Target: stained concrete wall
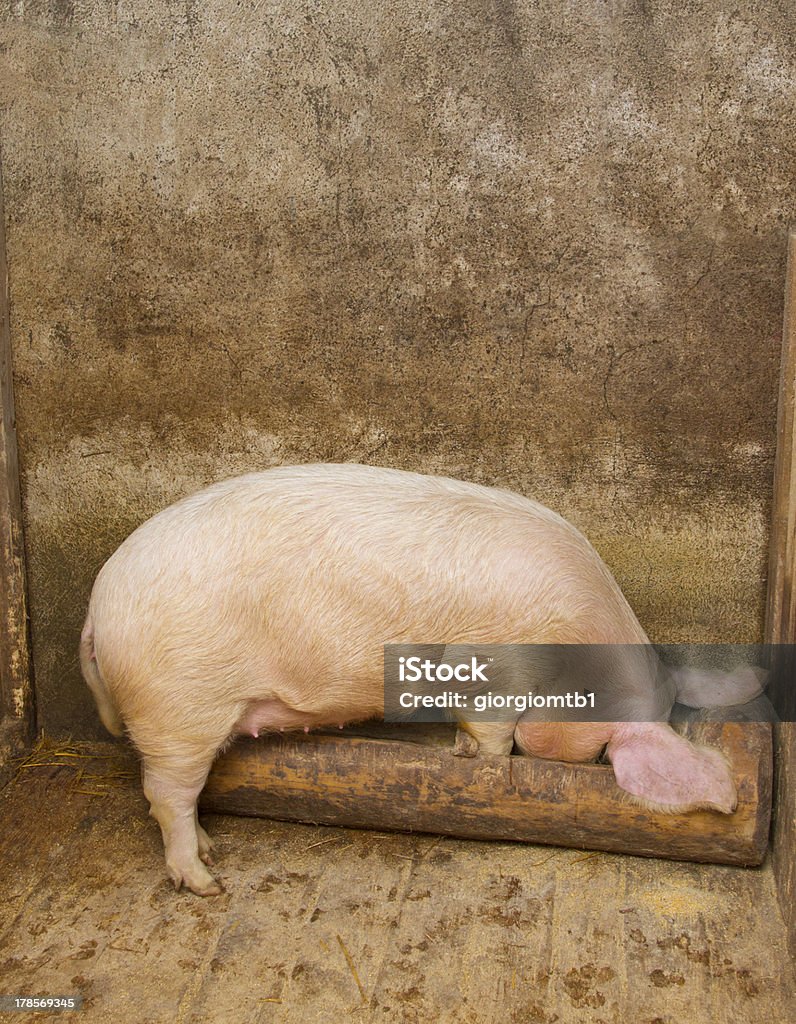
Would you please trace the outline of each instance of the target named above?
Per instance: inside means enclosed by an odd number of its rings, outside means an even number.
[[[791,7],[784,1],[748,11],[721,4],[560,2],[271,2],[265,4],[0,0],[0,114],[12,296],[12,330],[39,719],[49,732],[89,735],[99,728],[77,671],[75,646],[92,578],[104,559],[137,523],[173,499],[221,476],[280,463],[353,460],[445,473],[513,488],[553,505],[587,532],[610,564],[652,637],[658,640],[760,640],[772,468],[786,224],[796,216],[796,44]]]

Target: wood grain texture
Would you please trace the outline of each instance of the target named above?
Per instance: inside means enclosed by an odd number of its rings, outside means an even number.
[[[794,578],[796,574],[796,229],[791,229],[789,235],[784,310],[783,339],[779,400],[777,448],[775,467],[765,641],[773,645],[796,645],[796,602],[794,598]],[[772,858],[780,904],[785,920],[792,952],[796,955],[796,726],[793,721],[784,721],[775,728],[776,784]],[[773,696],[778,706],[793,707],[794,689],[794,647],[772,647],[774,685],[780,690]]]
[[[10,315],[8,274],[6,255],[2,176],[0,171],[0,784],[6,779],[11,758],[25,748],[34,736],[34,701],[31,679],[27,621],[26,581],[14,405],[9,322]]]
[[[669,815],[646,811],[618,789],[610,765],[568,764],[527,757],[457,757],[452,746],[346,735],[293,734],[256,740],[241,739],[215,763],[200,803],[204,810],[352,827],[436,833],[478,839],[512,840],[725,864],[760,865],[768,842],[771,795],[772,732],[768,723],[702,723],[688,727],[689,738],[721,748],[734,768],[739,791],[739,807],[731,817],[712,812]]]

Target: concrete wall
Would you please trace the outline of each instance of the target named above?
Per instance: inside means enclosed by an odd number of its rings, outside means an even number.
[[[355,460],[445,473],[508,486],[539,498],[570,517],[594,539],[655,640],[761,639],[787,222],[796,217],[796,85],[792,10],[784,0],[749,12],[723,4],[560,2],[271,2],[265,4],[0,0],[0,115],[12,296],[12,330],[39,719],[49,732],[90,735],[100,728],[77,671],[75,645],[93,575],[121,539],[142,519],[179,496],[224,475],[291,461]]]

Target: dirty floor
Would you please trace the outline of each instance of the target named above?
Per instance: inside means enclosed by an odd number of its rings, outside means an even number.
[[[228,891],[209,900],[174,891],[165,875],[159,832],[140,792],[136,758],[124,745],[96,744],[43,748],[0,794],[3,870],[0,876],[0,995],[83,995],[84,1009],[57,1018],[90,1022],[242,1022],[326,1022],[342,1018],[365,1021],[548,1024],[737,1024],[767,1020],[777,1024],[796,1019],[796,989],[769,868],[745,870],[515,844],[462,841],[423,835],[392,835],[211,815],[203,822],[218,845],[217,871]],[[49,1020],[49,1015],[16,1012],[0,1015],[0,1020]]]

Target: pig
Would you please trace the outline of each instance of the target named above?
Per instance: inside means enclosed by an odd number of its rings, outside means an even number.
[[[141,755],[143,790],[162,832],[168,877],[202,897],[223,891],[211,872],[213,844],[198,820],[196,803],[216,755],[237,736],[334,726],[384,716],[383,645],[404,643],[645,645],[642,650],[655,651],[613,577],[585,536],[555,512],[516,493],[443,477],[353,464],[317,464],[269,469],[220,482],[165,509],[136,529],[104,564],[95,581],[80,642],[80,665],[105,727],[116,736],[126,733]],[[687,675],[660,676],[652,656],[634,662],[633,675],[617,660],[618,684],[646,701],[645,721],[546,722],[530,711],[514,720],[491,723],[460,721],[486,755],[508,755],[515,744],[523,754],[570,761],[594,760],[604,749],[620,787],[637,800],[664,810],[707,808],[730,814],[737,803],[731,768],[717,750],[695,746],[672,731],[667,719],[677,695],[693,701]],[[739,704],[759,694],[759,680],[743,676],[713,686],[713,703]]]

